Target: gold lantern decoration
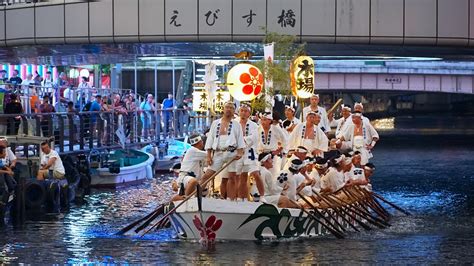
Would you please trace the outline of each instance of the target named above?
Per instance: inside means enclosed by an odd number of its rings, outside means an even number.
[[[311,97],[314,92],[314,62],[312,58],[308,56],[300,56],[294,60],[291,69],[291,84],[293,95],[299,98],[303,98],[303,99]]]
[[[218,90],[215,94],[215,98],[213,100],[213,104],[214,110],[216,113],[220,113],[223,112],[224,106],[225,103],[231,100],[230,92],[222,90]]]
[[[264,80],[262,72],[258,68],[251,64],[247,63],[240,63],[230,69],[227,76],[227,86],[231,95],[235,99],[239,101],[250,101],[256,98],[261,92],[264,85]]]

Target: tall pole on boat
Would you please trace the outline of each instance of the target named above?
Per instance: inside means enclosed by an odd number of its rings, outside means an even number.
[[[175,95],[176,91],[175,76],[175,63],[173,59],[172,64],[172,80],[173,98],[172,114],[173,122],[172,124],[173,128],[173,132],[176,133],[175,112],[175,105],[176,99]]]
[[[154,98],[157,103],[158,103],[158,77],[157,68],[157,64],[155,61],[154,66]],[[158,118],[158,108],[155,108],[155,139],[159,141],[159,123],[161,123]],[[155,105],[158,106],[158,105],[159,104]]]
[[[139,98],[137,94],[137,82],[138,84],[137,77],[138,76],[137,69],[137,59],[135,59],[134,66],[134,96],[136,101],[136,105],[139,106],[140,106]],[[138,131],[138,127],[137,122],[138,124],[138,118],[137,113],[133,116],[134,121],[133,125],[135,134],[134,135],[135,140],[136,140],[138,135],[140,134],[136,131]]]

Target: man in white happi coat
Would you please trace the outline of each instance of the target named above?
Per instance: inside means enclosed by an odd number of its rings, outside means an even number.
[[[283,208],[288,206],[289,202],[288,197],[281,195],[282,187],[278,186],[275,179],[270,171],[273,167],[273,161],[271,153],[267,152],[259,154],[260,170],[260,176],[264,184],[265,195],[265,199],[266,203],[278,206]]]
[[[359,112],[361,113],[362,121],[367,124],[368,123],[370,123],[370,120],[366,117],[363,115],[364,109],[363,104],[359,102],[356,102],[354,105],[354,112]]]
[[[228,176],[222,180],[220,187],[221,196],[225,198],[227,197],[232,200],[235,200],[237,196],[237,177],[236,170],[237,160],[243,157],[245,145],[243,134],[240,124],[233,120],[234,116],[235,106],[233,102],[227,102],[224,106],[224,110],[223,117],[214,121],[211,126],[206,143],[205,148],[207,151],[207,163],[209,167],[206,172],[202,177],[201,184],[203,183],[216,172],[222,168],[222,166],[231,160],[235,160],[227,167]]]
[[[257,149],[259,140],[258,129],[258,125],[249,119],[251,112],[251,107],[246,103],[242,103],[239,109],[239,116],[236,120],[241,126],[243,133],[245,145],[246,145],[243,157],[237,162],[237,172],[239,176],[239,188],[237,196],[238,201],[246,200],[249,194],[248,187],[248,175],[250,174],[254,179],[260,195],[264,196],[264,186],[260,176]]]
[[[306,148],[312,156],[322,156],[323,152],[328,151],[328,143],[329,141],[325,133],[316,125],[317,117],[319,114],[313,111],[307,113],[306,121],[296,126],[292,133],[290,134],[289,145],[289,150],[295,150],[298,146],[302,146]]]
[[[295,116],[295,108],[288,105],[286,105],[285,108],[285,114],[286,118],[282,123],[284,129],[290,134],[296,126],[297,125],[301,123],[301,121],[297,118]]]
[[[203,174],[203,167],[206,161],[207,157],[207,153],[204,149],[204,143],[200,135],[192,135],[189,139],[189,144],[192,146],[186,151],[182,161],[180,164],[179,173],[176,183],[178,190],[178,195],[173,198],[173,200],[179,200],[183,199],[183,196],[189,196],[195,189],[198,182]]]
[[[282,156],[287,153],[287,143],[288,141],[287,136],[283,129],[278,125],[272,124],[273,120],[273,117],[271,113],[266,112],[261,115],[261,120],[258,134],[259,136],[258,153],[267,152],[271,152],[273,156],[273,168],[271,171],[274,176],[280,171],[282,163]]]
[[[340,145],[345,141],[350,141],[351,145],[353,151],[359,151],[361,154],[361,164],[364,165],[369,162],[367,161],[373,157],[371,151],[374,147],[376,143],[379,139],[378,133],[370,123],[364,123],[362,119],[362,114],[356,110],[352,115],[352,124],[347,127],[346,129],[339,137],[338,145]]]
[[[324,133],[326,133],[330,131],[330,127],[329,122],[325,108],[318,106],[319,102],[319,94],[313,94],[310,99],[310,105],[304,108],[303,109],[303,123],[307,118],[307,114],[311,111],[312,111],[319,114],[321,118],[321,121],[318,126],[318,127],[322,128]]]
[[[341,188],[345,185],[344,181],[345,159],[345,155],[340,155],[332,159],[333,166],[329,167],[326,171],[321,177],[320,182],[321,180],[321,193],[333,193]]]

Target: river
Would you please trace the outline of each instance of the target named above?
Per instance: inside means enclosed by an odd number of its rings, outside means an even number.
[[[96,191],[86,198],[86,203],[81,206],[75,206],[68,213],[57,215],[45,215],[30,221],[22,228],[9,227],[0,231],[0,263],[42,263],[46,264],[83,263],[158,263],[162,264],[191,263],[213,264],[218,263],[249,264],[304,263],[350,263],[419,264],[474,263],[474,253],[471,248],[474,238],[474,142],[466,136],[419,136],[403,137],[389,136],[376,145],[373,162],[377,168],[372,180],[374,189],[389,200],[410,211],[413,215],[408,217],[396,211],[389,228],[351,234],[345,239],[339,240],[332,237],[281,242],[256,243],[252,242],[218,242],[214,251],[207,251],[198,244],[176,240],[171,229],[143,237],[118,237],[113,234],[128,222],[142,216],[170,196],[168,177],[163,176],[142,186],[115,191]]]

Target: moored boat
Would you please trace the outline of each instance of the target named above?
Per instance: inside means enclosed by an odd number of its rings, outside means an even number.
[[[152,166],[155,159],[153,155],[149,153],[137,150],[116,150],[103,154],[93,151],[89,157],[91,178],[91,186],[101,188],[113,188],[141,183],[148,178],[152,178],[153,176]]]

